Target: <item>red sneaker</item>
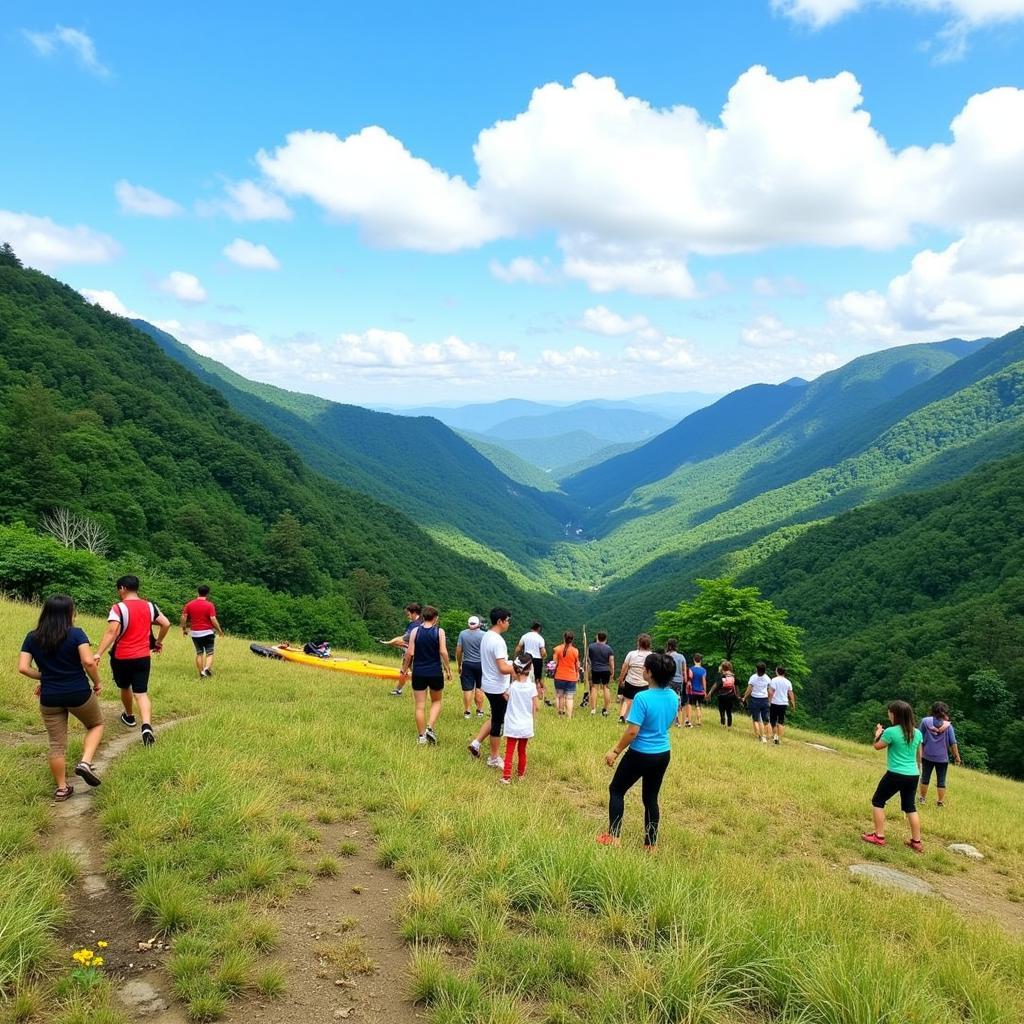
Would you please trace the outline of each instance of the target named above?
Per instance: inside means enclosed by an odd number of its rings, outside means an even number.
[[[868,843],[881,847],[886,846],[886,840],[884,836],[879,836],[873,832],[871,833],[866,833],[861,835],[862,840]]]
[[[914,840],[913,839],[905,841],[904,845],[908,847],[916,853],[921,854],[923,853],[923,844],[921,840]]]
[[[606,846],[618,846],[620,842],[619,838],[611,835],[612,834],[606,832],[599,835],[596,840],[598,844]]]

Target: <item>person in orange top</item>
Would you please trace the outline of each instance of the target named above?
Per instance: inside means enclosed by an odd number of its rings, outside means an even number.
[[[555,647],[553,654],[555,664],[554,681],[558,714],[572,718],[575,698],[580,676],[580,664],[579,653],[574,644],[574,632],[566,631],[563,635],[563,643]]]

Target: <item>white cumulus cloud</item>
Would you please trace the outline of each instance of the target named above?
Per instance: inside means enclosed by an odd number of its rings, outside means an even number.
[[[276,270],[280,269],[280,263],[266,245],[253,243],[237,237],[221,251],[232,263],[250,269]]]
[[[266,220],[287,221],[292,219],[293,212],[281,196],[273,191],[251,180],[244,180],[236,182],[227,182],[224,187],[224,198],[201,200],[196,203],[196,210],[202,216],[214,216],[222,214],[237,222],[261,221]]]
[[[110,262],[120,253],[120,246],[113,238],[82,224],[69,227],[55,223],[51,218],[0,210],[0,239],[10,243],[24,263],[44,271],[51,271],[68,264],[97,264]]]
[[[79,291],[87,301],[100,307],[113,314],[124,317],[132,317],[136,315],[128,309],[118,295],[110,290],[83,289]]]
[[[190,273],[175,270],[166,276],[159,284],[160,290],[184,303],[197,304],[205,302],[207,298],[207,293],[197,276]]]
[[[581,329],[592,333],[609,337],[614,337],[633,333],[650,327],[650,321],[646,316],[639,314],[626,318],[602,305],[586,309],[575,325]]]
[[[133,184],[123,179],[115,184],[115,194],[122,212],[127,214],[165,218],[176,216],[182,213],[182,207],[176,202],[146,187]]]
[[[44,57],[54,56],[62,51],[70,52],[82,68],[100,77],[107,77],[110,73],[109,68],[99,59],[95,43],[87,33],[79,29],[58,25],[49,31],[24,31],[24,35],[37,54]]]
[[[508,284],[517,283],[544,284],[551,283],[555,278],[546,260],[542,263],[528,257],[516,257],[504,264],[497,260],[491,260],[489,264],[490,273],[498,280]]]

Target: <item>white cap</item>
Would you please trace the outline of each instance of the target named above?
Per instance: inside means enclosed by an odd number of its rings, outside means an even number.
[[[471,628],[477,628],[480,624],[480,618],[474,615],[469,617],[468,622],[468,626]]]

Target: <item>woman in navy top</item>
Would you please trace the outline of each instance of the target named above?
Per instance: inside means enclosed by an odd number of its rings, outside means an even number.
[[[624,810],[625,795],[638,781],[642,781],[642,798],[645,820],[645,848],[653,851],[657,844],[660,818],[658,794],[671,757],[669,731],[678,714],[679,697],[670,686],[675,670],[675,661],[667,654],[651,653],[644,661],[644,678],[649,687],[637,693],[627,716],[627,727],[619,741],[605,756],[606,765],[612,767],[624,749],[629,748],[619,765],[609,787],[609,829],[597,838],[602,845],[618,845]]]
[[[36,629],[26,635],[19,658],[19,673],[39,682],[35,692],[39,696],[41,715],[49,737],[49,764],[56,786],[54,800],[63,801],[73,794],[73,787],[66,783],[66,753],[69,715],[76,717],[86,728],[82,759],[74,771],[91,787],[101,784],[92,767],[92,761],[103,734],[102,713],[96,695],[101,691],[97,664],[85,632],[74,625],[75,607],[73,599],[66,595],[57,595],[45,600]]]
[[[421,621],[411,633],[399,678],[401,687],[411,672],[415,703],[415,716],[419,745],[436,744],[437,740],[434,728],[440,713],[442,696],[445,680],[451,680],[451,672],[445,632],[438,624],[438,610],[430,605],[422,609]],[[430,711],[426,712],[426,698],[428,689],[430,696]]]

